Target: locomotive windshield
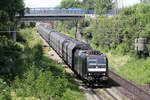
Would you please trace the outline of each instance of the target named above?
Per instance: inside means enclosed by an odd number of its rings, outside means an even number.
[[[106,65],[106,60],[103,58],[98,58],[97,61],[97,65]]]
[[[106,61],[104,57],[99,57],[97,58],[92,58],[88,59],[88,65],[91,66],[102,65],[106,65]]]
[[[97,61],[98,60],[94,58],[90,58],[92,59],[89,59],[89,65],[91,66],[92,65],[96,65]]]

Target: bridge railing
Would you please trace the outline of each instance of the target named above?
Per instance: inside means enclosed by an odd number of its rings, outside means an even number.
[[[82,8],[67,8],[69,9],[61,8],[62,9],[56,8],[30,8],[27,10],[25,10],[25,14],[23,15],[28,16],[49,16],[47,15],[54,16],[52,15],[59,16],[63,15],[66,16],[72,15],[77,16],[85,16],[83,15],[88,14],[93,15],[94,14],[94,10],[85,10]],[[114,15],[115,12],[110,10],[106,11],[98,14],[109,15]],[[20,16],[18,14],[15,16]],[[119,15],[119,12],[118,13]]]
[[[49,8],[30,8],[29,11],[25,11],[25,15],[78,15],[85,14],[85,10],[83,9],[59,9],[55,8],[57,9]]]

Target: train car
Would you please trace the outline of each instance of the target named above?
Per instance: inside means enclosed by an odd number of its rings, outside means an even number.
[[[76,50],[87,50],[92,48],[87,44],[76,39],[71,39],[71,41],[69,41],[69,44],[67,49],[68,63],[71,69],[75,71],[74,68],[74,54]]]
[[[38,27],[38,31],[40,34],[49,44],[57,53],[64,61],[65,63],[69,65],[70,68],[86,82],[93,85],[93,84],[96,85],[100,84],[103,82],[107,82],[108,78],[108,62],[107,58],[104,54],[94,50],[87,44],[76,39],[71,38],[53,30],[43,27],[45,26],[39,25]]]
[[[46,29],[43,25],[39,25],[38,28],[38,33],[40,33],[40,34],[44,40],[48,43],[49,42],[48,35],[50,32],[50,30]]]

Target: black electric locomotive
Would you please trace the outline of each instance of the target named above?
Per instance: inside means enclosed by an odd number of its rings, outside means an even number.
[[[107,82],[108,78],[108,62],[107,58],[104,54],[94,50],[87,44],[78,40],[67,36],[55,31],[56,30],[49,29],[43,26],[44,25],[39,25],[38,27],[38,31],[39,33],[46,41],[57,53],[64,61],[67,65],[68,64],[71,69],[77,74],[86,82],[90,83],[91,84],[100,84],[103,82]]]

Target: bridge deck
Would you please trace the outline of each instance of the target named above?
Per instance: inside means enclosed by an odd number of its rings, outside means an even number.
[[[85,17],[85,11],[82,9],[77,8],[75,9],[56,9],[52,8],[54,9],[50,8],[33,8],[29,9],[25,11],[25,15],[23,16],[16,15],[17,18],[21,21],[40,21],[45,20],[43,21],[48,20],[78,20]]]

